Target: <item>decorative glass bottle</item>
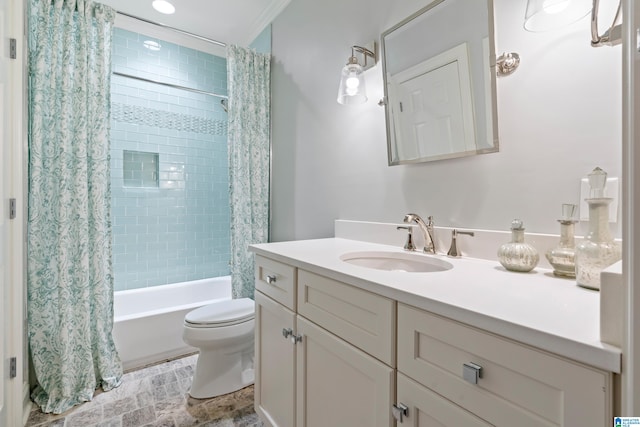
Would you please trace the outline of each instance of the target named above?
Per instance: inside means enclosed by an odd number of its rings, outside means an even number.
[[[621,259],[621,246],[613,240],[609,226],[609,205],[613,199],[604,197],[604,189],[606,184],[607,174],[601,168],[595,168],[588,176],[589,184],[591,188],[590,197],[586,201],[589,206],[589,233],[582,242],[576,246],[576,281],[579,286],[596,290],[600,290],[600,274],[602,270]]]
[[[576,208],[576,204],[562,204],[562,218],[557,221],[560,223],[561,234],[558,246],[546,253],[546,258],[552,266],[554,275],[562,277],[576,278],[575,267],[575,224],[577,221],[573,219]]]
[[[531,245],[524,242],[524,231],[523,222],[518,219],[514,219],[511,224],[512,237],[512,241],[501,246],[498,251],[498,259],[501,265],[508,270],[519,272],[529,272],[536,266],[539,260],[539,256],[537,250]]]

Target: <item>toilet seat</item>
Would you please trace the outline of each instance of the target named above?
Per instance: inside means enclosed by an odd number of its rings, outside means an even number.
[[[253,319],[255,314],[255,306],[254,301],[248,298],[241,298],[216,302],[191,311],[185,317],[185,324],[190,327],[195,328],[215,328],[236,325]]]

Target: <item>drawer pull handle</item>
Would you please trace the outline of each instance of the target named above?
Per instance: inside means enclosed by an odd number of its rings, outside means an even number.
[[[398,403],[400,404],[393,404],[392,407],[392,414],[395,419],[402,424],[403,420],[403,416],[408,418],[408,413],[409,409],[407,406],[402,403]]]
[[[285,339],[291,337],[289,336],[293,336],[293,330],[289,328],[283,328],[282,330],[282,334]]]
[[[468,363],[463,363],[463,376],[464,380],[472,384],[478,384],[478,379],[482,377],[482,367],[479,365],[470,362]]]
[[[267,275],[266,280],[266,281],[268,284],[272,284],[276,283],[276,276],[274,275]]]

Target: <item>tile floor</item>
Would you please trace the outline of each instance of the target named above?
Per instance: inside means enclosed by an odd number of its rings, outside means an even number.
[[[38,408],[32,411],[27,422],[27,427],[192,427],[260,427],[264,426],[253,410],[253,385],[237,392],[211,399],[193,399],[187,395],[198,355],[192,355],[186,357],[125,373],[121,386],[109,392],[98,392],[92,401],[76,407],[61,415],[43,414]]]

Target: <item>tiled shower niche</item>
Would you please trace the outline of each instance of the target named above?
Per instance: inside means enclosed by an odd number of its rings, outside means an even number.
[[[230,254],[229,243],[229,196],[227,144],[227,116],[216,97],[111,75],[111,174],[114,282],[116,291],[228,275]],[[113,38],[113,70],[124,73],[226,95],[226,59],[117,28]],[[162,46],[158,52],[143,47],[146,40],[155,40]]]
[[[158,188],[158,169],[159,157],[158,153],[143,152],[123,150],[123,187]]]

